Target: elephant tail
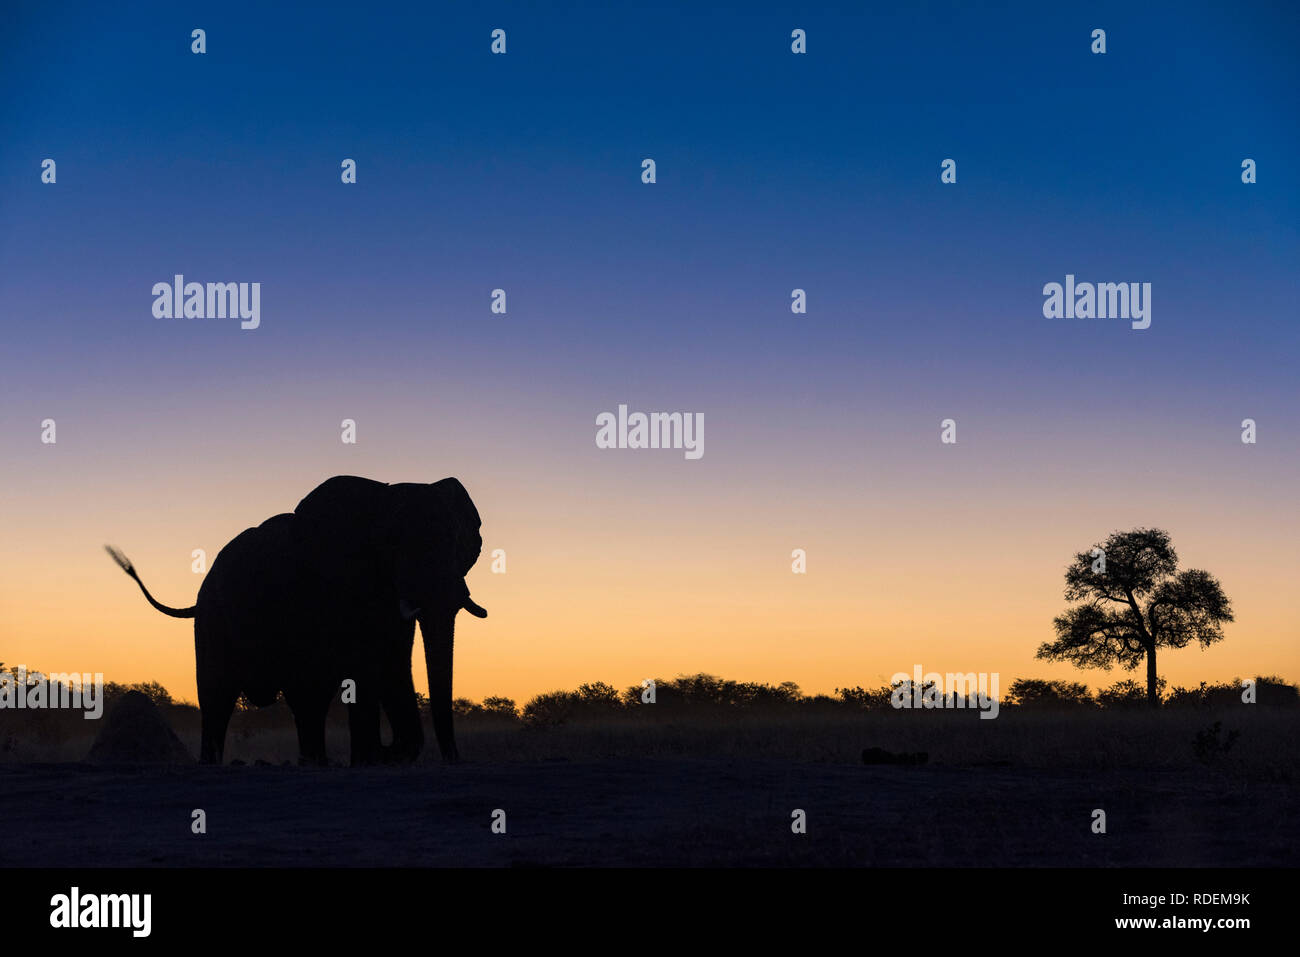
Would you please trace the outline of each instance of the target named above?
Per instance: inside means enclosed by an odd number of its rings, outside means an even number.
[[[196,606],[180,609],[170,607],[162,604],[155,600],[142,582],[129,559],[119,550],[106,544],[105,549],[114,560],[139,586],[145,597],[155,609],[171,617],[180,618],[194,618],[196,611]]]

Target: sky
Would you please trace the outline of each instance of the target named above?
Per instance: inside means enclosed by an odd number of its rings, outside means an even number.
[[[46,670],[103,672],[110,681],[159,680],[180,697],[195,697],[191,625],[156,614],[100,547],[122,547],[159,601],[189,605],[202,581],[190,565],[338,473],[398,482],[460,477],[483,515],[484,556],[467,579],[488,620],[459,619],[455,694],[517,698],[600,679],[621,687],[698,671],[825,692],[923,668],[1108,683],[1126,676],[1034,660],[1062,609],[1065,564],[1118,528],[1167,528],[1184,564],[1218,576],[1237,614],[1220,645],[1163,653],[1159,670],[1173,685],[1272,672],[1299,681],[1297,312],[1300,13],[1285,4],[949,4],[810,12],[802,5],[419,5],[406,12],[322,2],[306,13],[251,4],[4,5],[0,24],[0,661]],[[705,454],[596,447],[596,416],[619,408],[703,414]],[[1078,281],[1151,283],[1151,327],[1135,331],[1125,320],[1044,318],[1044,284]],[[154,317],[152,287],[178,274],[193,282],[261,282],[261,321]],[[792,550],[806,550],[807,574],[791,573]],[[807,54],[791,53],[793,29],[806,30]],[[791,313],[793,289],[806,290],[807,314]],[[357,422],[357,443],[340,441],[342,419]],[[495,28],[506,30],[506,54],[489,52]],[[191,53],[192,29],[206,30],[206,53]],[[957,443],[939,441],[945,418],[956,420]],[[1240,441],[1244,418],[1257,422],[1257,443]],[[496,288],[507,291],[506,315],[489,309]],[[1243,159],[1256,160],[1257,183],[1242,183]],[[43,420],[56,420],[57,442],[41,443]],[[505,550],[506,573],[491,573],[492,550]],[[1095,28],[1106,30],[1106,53],[1090,52]],[[356,160],[356,183],[340,182],[345,158]],[[56,183],[42,183],[43,159],[56,160]],[[947,158],[956,160],[956,184],[939,180]]]

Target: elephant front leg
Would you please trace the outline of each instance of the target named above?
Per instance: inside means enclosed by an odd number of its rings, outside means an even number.
[[[299,763],[305,765],[328,766],[328,757],[325,742],[325,723],[330,701],[329,695],[309,694],[300,691],[293,693],[286,690],[285,699],[294,715],[299,742]]]

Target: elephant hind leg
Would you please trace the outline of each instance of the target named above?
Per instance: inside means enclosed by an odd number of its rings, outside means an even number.
[[[410,666],[409,642],[403,661],[388,669],[383,682],[382,702],[392,733],[391,745],[384,749],[386,759],[394,763],[416,761],[423,747],[424,737],[420,713]]]
[[[299,743],[299,763],[305,765],[328,766],[328,758],[325,743],[325,723],[332,694],[310,694],[300,691],[293,693],[286,691],[285,698],[294,715]]]
[[[227,687],[208,687],[200,687],[199,694],[201,717],[201,737],[200,762],[206,764],[219,764],[223,762],[224,743],[230,718],[238,697],[238,692]]]
[[[378,763],[381,757],[380,732],[380,699],[377,686],[379,682],[372,680],[362,680],[358,685],[356,702],[348,705],[348,712],[351,747],[351,764],[355,767]]]
[[[390,705],[385,701],[385,709],[392,732],[392,743],[384,749],[386,760],[392,763],[401,763],[414,762],[419,756],[424,746],[424,737],[418,705],[413,688],[408,693],[401,695]]]

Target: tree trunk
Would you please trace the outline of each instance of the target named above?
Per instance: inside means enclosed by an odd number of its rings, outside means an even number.
[[[1147,694],[1149,707],[1159,708],[1158,681],[1155,644],[1151,644],[1147,649]]]

